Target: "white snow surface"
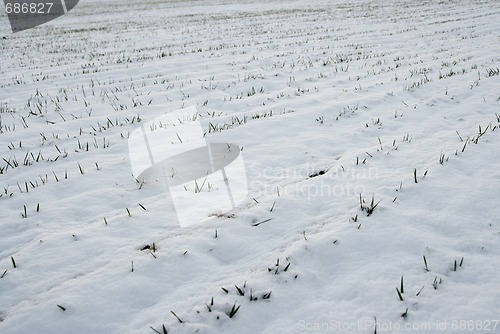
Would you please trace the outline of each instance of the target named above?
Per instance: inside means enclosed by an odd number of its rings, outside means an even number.
[[[271,1],[84,1],[66,15],[32,30],[12,34],[4,12],[0,18],[0,51],[0,333],[297,333],[320,332],[351,333],[456,333],[500,332],[500,71],[500,6],[497,0],[397,1],[354,0]],[[217,212],[206,222],[181,229],[168,190],[133,178],[126,138],[142,123],[183,107],[196,105],[207,141],[237,143],[242,149],[250,195],[231,212]],[[378,203],[370,215],[365,208]]]

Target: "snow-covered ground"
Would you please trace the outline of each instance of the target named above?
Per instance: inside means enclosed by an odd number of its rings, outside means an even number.
[[[337,0],[242,2],[235,0],[187,1],[82,1],[69,14],[36,28],[12,35],[5,14],[0,17],[0,114],[0,333],[279,333],[324,332],[347,333],[500,332],[500,135],[500,7],[496,0],[404,1]],[[242,147],[249,194],[232,212],[217,212],[206,222],[181,228],[169,190],[156,186],[154,180],[139,183],[133,178],[127,138],[142,124],[180,108],[196,105],[207,141],[235,143]]]

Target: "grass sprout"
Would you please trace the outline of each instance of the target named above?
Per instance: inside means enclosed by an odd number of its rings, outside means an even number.
[[[380,199],[377,203],[375,203],[375,199],[373,194],[371,200],[370,204],[367,205],[361,194],[359,198],[360,200],[360,207],[362,211],[366,211],[367,212],[367,216],[370,216],[374,211],[377,207],[381,201]]]
[[[430,271],[428,267],[427,260],[424,254],[423,259],[424,263],[426,272],[429,272]]]
[[[231,309],[231,310],[228,315],[230,317],[228,318],[233,318],[239,310],[241,305],[237,306],[236,307],[236,302],[235,302]]]
[[[183,321],[177,316],[175,312],[171,311],[170,311],[173,316],[180,322],[178,323],[183,323]]]

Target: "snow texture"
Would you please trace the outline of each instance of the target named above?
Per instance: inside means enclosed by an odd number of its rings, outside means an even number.
[[[339,333],[471,333],[500,331],[500,167],[500,8],[496,0],[403,1],[340,0],[284,1],[189,0],[185,1],[81,1],[70,13],[39,27],[13,34],[3,11],[0,18],[0,147],[0,333],[280,333],[334,332]],[[230,212],[213,211],[205,222],[181,228],[170,191],[153,180],[134,179],[128,148],[128,137],[143,124],[179,109],[195,106],[207,142],[237,144],[242,150],[249,195]],[[210,196],[208,186],[199,195]]]

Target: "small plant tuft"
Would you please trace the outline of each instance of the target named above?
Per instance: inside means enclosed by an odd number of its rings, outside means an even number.
[[[261,298],[265,299],[263,300],[270,299],[270,297],[272,293],[272,291],[269,292],[263,295],[263,297]]]
[[[243,290],[241,289],[236,285],[235,286],[236,290],[237,290],[240,295],[240,296],[244,296],[244,294],[245,294]]]
[[[436,276],[433,283],[433,287],[436,291],[439,284],[442,284],[442,278],[439,278],[439,281],[438,278],[437,276]]]
[[[236,307],[236,301],[232,308],[229,314],[229,318],[233,318],[236,314],[240,308],[241,305],[240,305]]]
[[[369,205],[365,205],[365,202],[360,193],[360,207],[362,211],[366,211],[367,212],[367,216],[370,216],[374,211],[381,201],[380,199],[376,204],[375,202],[374,195],[372,195],[372,197],[371,201]]]

